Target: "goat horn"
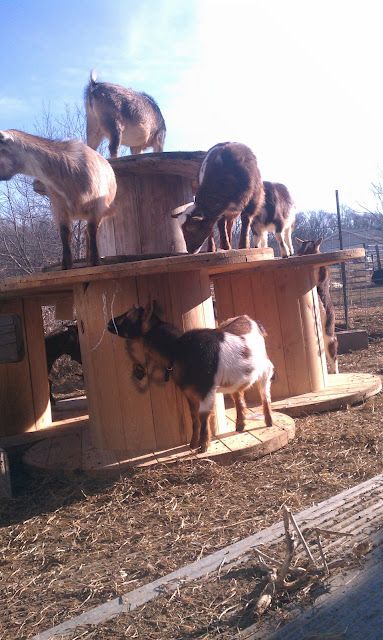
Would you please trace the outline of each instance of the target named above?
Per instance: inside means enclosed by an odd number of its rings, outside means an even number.
[[[177,218],[183,214],[188,207],[194,204],[194,202],[189,202],[189,203],[182,205],[174,209],[171,213],[171,217],[173,218]]]

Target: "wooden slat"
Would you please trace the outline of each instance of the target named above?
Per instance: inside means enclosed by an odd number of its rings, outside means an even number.
[[[148,402],[150,403],[153,419],[155,438],[154,450],[163,449],[184,444],[190,440],[191,434],[191,424],[190,413],[182,396],[171,378],[166,383],[164,379],[165,371],[157,367],[149,382]],[[151,300],[156,300],[162,307],[164,318],[178,326],[182,325],[182,306],[179,314],[174,312],[174,298],[169,286],[169,279],[167,275],[160,275],[147,278],[138,278],[137,283],[139,303],[144,306]],[[153,359],[146,364],[149,371],[153,366]]]
[[[24,316],[25,330],[28,349],[28,356],[33,400],[35,416],[35,429],[42,429],[51,424],[52,420],[49,389],[48,375],[44,334],[43,322],[40,303],[33,298],[26,298],[24,301]]]
[[[19,316],[15,314],[0,314],[0,363],[2,364],[14,362],[17,362],[23,359],[25,351],[24,346],[21,322]]]
[[[22,332],[25,349],[25,353],[24,357],[21,361],[8,364],[0,364],[0,435],[12,435],[36,429],[34,406],[32,393],[27,343],[24,324],[24,309],[22,299],[0,300],[0,314],[15,314],[20,317],[22,325]]]
[[[75,303],[78,316],[80,345],[82,349],[84,374],[86,382],[92,433],[98,446],[102,448],[136,451],[154,450],[156,445],[154,432],[153,421],[148,392],[141,392],[132,376],[132,364],[127,352],[124,340],[106,331],[106,325],[112,314],[117,316],[138,302],[135,279],[127,279],[120,282],[92,282],[85,290],[80,286],[75,292]],[[137,351],[140,361],[144,361],[142,348],[137,345]]]
[[[201,269],[206,270],[211,275],[222,272],[229,273],[238,270],[250,269],[266,271],[270,270],[283,272],[292,270],[294,276],[295,268],[300,267],[326,265],[349,260],[364,256],[364,249],[352,249],[314,255],[300,256],[293,256],[287,259],[273,258],[273,249],[246,249],[191,255],[176,256],[94,267],[86,267],[56,272],[35,274],[28,276],[20,276],[4,279],[0,284],[0,297],[22,291],[29,293],[48,292],[59,290],[65,290],[70,291],[77,283],[94,281],[134,275],[148,275],[154,273],[173,273]]]

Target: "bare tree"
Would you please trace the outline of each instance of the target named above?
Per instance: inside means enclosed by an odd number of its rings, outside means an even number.
[[[61,243],[58,232],[50,211],[49,199],[38,195],[33,191],[31,178],[19,175],[9,181],[1,184],[0,189],[0,270],[1,276],[31,273],[60,260],[61,252]],[[70,108],[66,105],[64,113],[54,117],[45,105],[40,118],[35,123],[35,132],[39,135],[53,139],[80,138],[85,140],[85,115],[81,107]],[[77,221],[73,228],[73,255],[76,260],[84,255],[83,228],[83,221]]]

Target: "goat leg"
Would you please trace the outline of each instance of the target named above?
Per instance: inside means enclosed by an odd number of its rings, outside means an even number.
[[[117,158],[118,156],[119,148],[121,144],[122,133],[120,128],[117,123],[113,122],[109,122],[110,131],[109,146],[110,158]]]
[[[201,423],[198,408],[199,410],[199,404],[192,395],[188,396],[186,392],[185,392],[188,402],[190,410],[192,421],[192,438],[190,442],[190,449],[197,449],[199,445],[201,432]]]
[[[271,378],[272,373],[271,371],[268,377],[264,376],[261,380],[258,380],[257,385],[260,394],[265,422],[267,427],[271,427],[273,423],[272,421],[271,404],[271,394],[270,396]]]
[[[93,220],[89,220],[87,226],[87,261],[91,266],[95,266],[99,264],[99,257],[97,245],[97,232],[98,224]]]
[[[200,451],[203,453],[207,451],[211,441],[210,420],[211,412],[200,413],[201,425],[201,429],[199,445],[200,447]]]
[[[63,250],[62,265],[63,270],[71,269],[73,265],[72,255],[70,243],[71,239],[71,231],[70,226],[66,223],[60,223],[60,235],[62,243]]]
[[[236,410],[236,431],[241,432],[244,430],[246,424],[245,415],[246,405],[244,397],[244,391],[240,390],[232,395],[235,404]]]
[[[232,249],[227,231],[227,220],[225,216],[222,216],[218,221],[217,225],[218,227],[220,238],[220,245],[221,249],[228,250]]]

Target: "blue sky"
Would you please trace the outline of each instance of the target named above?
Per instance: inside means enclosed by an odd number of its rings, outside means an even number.
[[[82,93],[91,69],[95,67],[101,79],[145,91],[157,99],[166,120],[168,132],[165,150],[205,149],[222,140],[237,140],[248,144],[256,153],[263,178],[284,182],[290,189],[299,209],[335,209],[334,189],[339,188],[342,202],[358,209],[364,204],[371,207],[370,186],[383,162],[383,40],[382,36],[383,10],[377,0],[215,0],[0,0],[2,35],[0,42],[2,69],[0,97],[0,128],[18,128],[33,132],[45,105],[53,114],[63,113],[65,105],[82,105]]]

